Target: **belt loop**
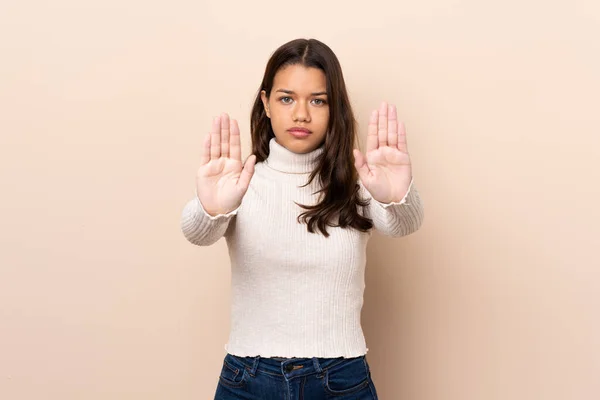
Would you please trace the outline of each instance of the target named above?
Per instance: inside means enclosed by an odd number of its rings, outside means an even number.
[[[322,369],[318,360],[317,357],[313,357],[312,359],[315,370],[319,373],[322,373]]]
[[[254,360],[253,365],[251,369],[251,375],[255,375],[258,367],[261,356],[257,356],[253,358],[255,359]]]

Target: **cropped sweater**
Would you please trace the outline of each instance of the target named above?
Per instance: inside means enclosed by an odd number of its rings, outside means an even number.
[[[305,154],[293,153],[271,138],[269,157],[263,162],[257,163],[248,189],[239,207],[229,213],[212,216],[205,211],[197,195],[184,206],[181,218],[181,229],[188,241],[199,246],[209,246],[225,236],[231,263],[231,299],[229,339],[224,348],[228,353],[240,356],[289,357],[354,357],[366,354],[368,350],[361,325],[361,314],[365,285],[366,247],[373,230],[364,233],[352,228],[326,227],[330,237],[308,232],[306,224],[298,222],[297,217],[305,210],[296,204],[311,205],[318,201],[318,176],[310,185],[303,187],[315,165],[316,158],[324,150],[320,148]],[[367,207],[359,207],[361,214],[372,219],[375,229],[385,235],[396,237],[407,236],[420,228],[424,215],[423,205],[413,180],[404,198],[398,202],[383,204],[374,199],[359,180],[361,198],[371,200]]]

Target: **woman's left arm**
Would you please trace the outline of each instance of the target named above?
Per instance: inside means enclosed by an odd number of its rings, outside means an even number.
[[[399,237],[408,235],[415,232],[421,227],[424,216],[424,210],[422,201],[414,183],[401,201],[397,202],[383,203],[374,199],[361,182],[359,182],[361,198],[370,200],[369,206],[367,207],[365,215],[373,220],[374,228],[385,235],[393,237]]]
[[[354,150],[355,163],[360,179],[361,190],[363,197],[370,198],[370,204],[368,208],[368,216],[372,219],[376,229],[384,234],[396,237],[408,235],[418,230],[422,223],[424,215],[423,204],[414,184],[411,163],[407,148],[406,133],[404,124],[398,122],[396,107],[383,102],[378,111],[373,111],[369,121],[366,157],[358,150]]]

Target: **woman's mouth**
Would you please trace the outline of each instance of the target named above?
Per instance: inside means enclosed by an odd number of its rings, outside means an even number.
[[[305,128],[292,128],[287,131],[291,134],[291,135],[297,138],[304,138],[309,136],[312,132],[309,130]]]

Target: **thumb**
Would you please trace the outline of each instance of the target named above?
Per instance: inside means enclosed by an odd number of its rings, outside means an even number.
[[[362,154],[358,149],[354,149],[353,152],[355,158],[355,162],[354,163],[360,178],[363,183],[367,180],[370,172],[370,170],[367,163],[365,158]]]
[[[256,160],[256,155],[250,155],[247,159],[245,163],[242,171],[240,176],[238,180],[238,185],[246,190],[248,188],[249,184],[254,172]]]

